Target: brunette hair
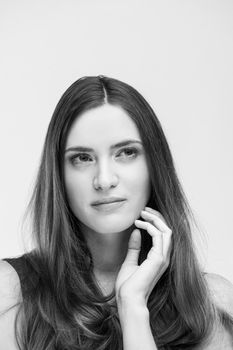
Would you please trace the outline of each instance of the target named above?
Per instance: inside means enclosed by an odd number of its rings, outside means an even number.
[[[33,235],[36,248],[25,255],[37,278],[30,282],[30,277],[34,274],[28,276],[28,289],[20,306],[18,316],[21,314],[19,332],[15,324],[17,341],[20,349],[41,350],[61,349],[66,350],[76,349],[117,350],[123,349],[122,334],[116,304],[114,300],[114,292],[108,296],[103,295],[94,277],[92,257],[81,231],[78,220],[70,209],[64,185],[64,149],[67,136],[73,122],[83,112],[102,105],[106,103],[122,107],[134,121],[140,133],[146,155],[151,178],[151,194],[148,205],[158,210],[164,217],[173,234],[171,258],[169,266],[156,285],[148,300],[151,329],[158,349],[187,349],[199,344],[210,335],[212,325],[218,311],[211,300],[205,278],[197,259],[192,239],[191,221],[194,217],[178,179],[170,149],[160,123],[152,108],[139,92],[124,82],[104,76],[87,76],[77,80],[64,93],[56,107],[49,125],[44,145],[39,169],[32,197],[28,209],[31,215],[33,224]],[[139,258],[139,264],[145,259],[151,246],[151,236],[142,234],[142,246]]]

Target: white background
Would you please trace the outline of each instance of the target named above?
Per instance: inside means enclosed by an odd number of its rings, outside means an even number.
[[[178,174],[189,202],[199,223],[199,230],[194,231],[194,238],[198,248],[198,254],[206,271],[220,274],[233,282],[233,230],[232,226],[233,168],[233,136],[232,123],[233,99],[233,0],[170,0],[152,1],[102,0],[27,1],[0,0],[0,40],[1,44],[0,65],[0,114],[1,118],[0,157],[1,166],[0,179],[0,258],[20,255],[30,243],[30,234],[22,225],[23,216],[31,191],[49,121],[59,99],[68,86],[81,76],[102,74],[122,80],[135,87],[148,100],[161,122],[171,148]]]

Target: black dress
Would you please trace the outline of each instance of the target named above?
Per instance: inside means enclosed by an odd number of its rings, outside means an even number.
[[[27,294],[32,295],[34,291],[39,287],[40,281],[39,274],[35,271],[37,270],[33,267],[32,260],[28,258],[30,257],[30,252],[15,258],[5,258],[1,260],[6,261],[11,264],[16,271],[19,277],[21,286],[22,296],[24,300]],[[219,314],[223,327],[228,331],[232,338],[233,343],[233,320],[227,312],[220,309],[218,309]]]
[[[30,261],[28,257],[30,253],[26,253],[18,257],[10,258],[5,258],[1,260],[8,262],[13,268],[14,268],[17,273],[19,277],[21,288],[22,295],[23,299],[24,299],[27,293],[27,292],[31,291],[32,288],[36,288],[36,286],[38,282],[38,276]]]

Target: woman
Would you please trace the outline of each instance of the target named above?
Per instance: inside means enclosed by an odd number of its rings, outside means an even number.
[[[51,350],[56,349],[122,349],[126,350],[185,349],[232,349],[233,311],[232,285],[220,276],[205,274],[201,271],[193,247],[190,222],[192,214],[176,174],[170,150],[160,124],[151,107],[135,89],[121,81],[103,76],[81,78],[71,85],[60,99],[49,125],[34,191],[29,208],[32,212],[35,249],[19,258],[5,259],[0,264],[1,286],[0,348],[9,349]]]

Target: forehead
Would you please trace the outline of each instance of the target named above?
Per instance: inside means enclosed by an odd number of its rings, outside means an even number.
[[[74,122],[68,134],[66,142],[66,147],[71,147],[77,144],[87,146],[94,147],[100,144],[110,145],[116,143],[125,139],[134,138],[141,140],[139,132],[136,125],[127,113],[120,107],[107,104],[102,106],[88,110],[78,117]]]

